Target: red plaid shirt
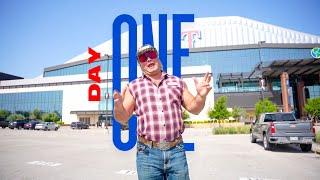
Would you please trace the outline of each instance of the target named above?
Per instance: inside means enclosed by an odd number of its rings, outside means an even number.
[[[184,130],[184,126],[182,118],[182,112],[181,108],[182,102],[182,95],[184,86],[183,81],[179,78],[162,72],[161,80],[158,86],[152,83],[151,79],[146,76],[141,77],[136,79],[129,83],[129,91],[135,100],[135,106],[134,110],[138,119],[138,135],[144,137],[145,139],[158,142],[163,141],[172,141],[181,136]]]

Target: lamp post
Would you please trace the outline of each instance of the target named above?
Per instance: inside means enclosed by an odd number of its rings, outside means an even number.
[[[106,70],[107,74],[107,81],[106,92],[105,96],[106,102],[106,115],[105,128],[108,129],[107,125],[108,126],[107,122],[108,120],[108,113],[109,115],[108,111],[109,97],[110,99],[109,88],[109,81],[108,83],[109,79],[109,75],[108,77],[109,71],[109,66],[110,56],[106,54],[107,58],[107,72]],[[108,132],[109,134],[109,131]]]
[[[264,95],[265,85],[265,81],[262,77],[262,75],[259,80],[260,87],[261,93],[261,97],[263,101],[264,99]]]
[[[259,81],[261,96],[261,99],[264,100],[264,96],[265,84],[265,80],[263,79],[262,72],[261,73],[262,67],[261,68],[262,64],[261,51],[261,49],[262,44],[263,44],[267,41],[258,41],[259,53],[259,64],[260,62],[259,68],[260,72]]]

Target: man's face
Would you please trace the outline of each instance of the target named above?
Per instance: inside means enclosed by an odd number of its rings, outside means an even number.
[[[144,74],[149,75],[154,75],[160,72],[161,72],[161,67],[160,60],[158,58],[157,52],[153,50],[150,50],[145,52],[138,57],[140,66]]]

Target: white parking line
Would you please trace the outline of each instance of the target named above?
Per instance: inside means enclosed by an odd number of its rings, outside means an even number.
[[[138,173],[136,171],[132,170],[121,170],[117,172],[115,172],[116,174],[127,175],[135,175]]]
[[[32,162],[28,162],[26,163],[32,165],[36,165],[45,166],[54,167],[62,165],[62,163],[51,162],[39,161],[30,161]]]
[[[267,178],[263,178],[249,177],[240,177],[239,180],[281,180],[279,179],[273,179]]]

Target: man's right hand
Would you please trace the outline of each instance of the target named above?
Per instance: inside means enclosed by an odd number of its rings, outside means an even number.
[[[115,108],[119,109],[117,110],[122,110],[123,108],[123,98],[126,92],[127,88],[127,85],[123,90],[121,94],[116,90],[114,90],[113,99],[114,97],[114,104]]]
[[[119,92],[115,90],[113,94],[114,102],[114,116],[121,124],[127,123],[128,120],[131,116],[133,112],[135,103],[133,98],[129,91],[127,93],[127,87],[128,89],[127,85],[123,90],[121,94]]]

